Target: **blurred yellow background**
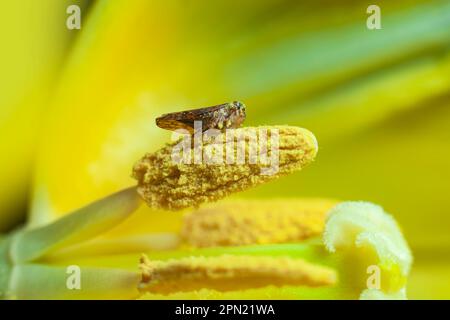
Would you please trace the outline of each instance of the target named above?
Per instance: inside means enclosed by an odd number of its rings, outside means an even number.
[[[26,0],[4,4],[1,11],[0,27],[3,45],[0,54],[0,133],[4,136],[0,165],[0,230],[7,231],[26,219],[31,226],[41,225],[99,198],[133,184],[130,167],[146,152],[155,150],[170,138],[170,133],[155,127],[154,118],[162,113],[238,100],[247,104],[247,125],[286,124],[305,127],[316,134],[320,148],[316,162],[305,171],[239,195],[237,197],[259,197],[300,196],[372,201],[381,205],[397,219],[414,253],[415,261],[408,290],[410,299],[450,298],[450,162],[450,2],[417,0],[380,1],[382,30],[368,30],[366,26],[368,1],[172,1],[118,0],[113,1]],[[141,208],[137,216],[144,217],[138,227],[140,231],[174,227],[166,219],[146,223],[150,208]],[[72,4],[81,6],[81,30],[68,30],[66,7]]]

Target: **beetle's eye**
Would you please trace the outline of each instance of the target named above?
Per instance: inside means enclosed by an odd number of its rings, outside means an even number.
[[[234,101],[234,104],[237,108],[239,110],[243,107],[242,103],[238,101]]]

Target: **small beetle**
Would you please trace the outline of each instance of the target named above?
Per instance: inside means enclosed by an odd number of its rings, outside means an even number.
[[[203,132],[209,129],[217,129],[222,130],[228,128],[238,128],[244,121],[246,117],[245,106],[242,102],[236,101],[235,101],[214,106],[171,113],[164,114],[156,119],[156,125],[161,128],[174,131],[180,129],[187,129],[192,135],[194,132],[194,121],[202,121],[202,130]]]

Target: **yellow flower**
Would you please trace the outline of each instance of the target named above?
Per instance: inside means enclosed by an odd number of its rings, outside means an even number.
[[[5,50],[2,55],[2,116],[0,132],[7,140],[0,166],[2,181],[0,196],[1,211],[0,228],[6,230],[23,216],[24,210],[10,210],[14,207],[25,207],[28,183],[33,187],[26,228],[45,228],[92,202],[135,184],[129,173],[131,165],[146,151],[158,150],[169,135],[152,124],[155,117],[184,107],[212,105],[235,98],[247,102],[250,125],[284,123],[303,126],[313,131],[321,144],[322,151],[317,163],[301,175],[295,174],[269,185],[246,191],[242,198],[281,197],[325,197],[344,199],[366,199],[381,204],[396,216],[415,253],[416,260],[409,287],[410,296],[418,298],[448,298],[449,290],[445,280],[450,277],[446,253],[450,245],[448,230],[450,199],[447,195],[450,114],[448,103],[450,60],[450,7],[447,0],[415,1],[378,1],[382,10],[383,30],[368,31],[364,27],[364,8],[357,4],[344,2],[320,7],[315,3],[292,2],[281,6],[272,1],[249,1],[238,10],[230,1],[184,3],[180,2],[153,2],[144,0],[97,1],[88,12],[83,7],[82,30],[68,31],[47,24],[64,25],[64,0],[53,6],[44,1],[32,11],[10,4],[16,13],[1,20],[6,23]],[[23,297],[28,285],[45,288],[46,282],[34,282],[31,278],[45,269],[46,279],[64,279],[67,263],[85,263],[84,267],[130,270],[134,281],[123,280],[127,289],[101,293],[133,298],[135,293],[137,253],[146,252],[151,261],[161,258],[153,250],[174,250],[189,241],[205,250],[215,250],[207,243],[236,245],[250,242],[244,235],[229,239],[218,232],[207,231],[213,241],[199,238],[205,230],[192,219],[192,234],[183,220],[184,212],[170,212],[140,206],[134,214],[107,231],[101,228],[82,240],[78,238],[67,247],[63,241],[51,251],[37,240],[38,251],[27,250],[17,255],[34,256],[32,266],[15,269],[13,285]],[[250,233],[262,240],[258,247],[269,253],[277,236],[285,247],[292,237],[300,241],[302,230],[265,231],[265,219],[258,218]],[[285,287],[274,290],[248,289],[238,297],[322,297],[316,291]],[[395,274],[387,288],[400,288],[404,282],[403,270],[383,265],[382,273]],[[188,297],[236,297],[233,292],[219,293],[201,289]],[[26,29],[26,36],[13,27],[11,16],[24,25],[36,21],[46,22]],[[58,85],[50,91],[55,65],[63,65]],[[61,64],[62,43],[74,39],[66,60]],[[4,236],[0,241],[1,253],[9,254],[11,236]],[[61,294],[77,298],[77,292],[49,290],[49,297]],[[0,264],[0,274],[11,274],[10,264]],[[35,12],[47,19],[23,17],[24,12]],[[0,277],[0,288],[6,288],[9,277]],[[184,297],[185,293],[172,293],[170,297]],[[44,255],[40,258],[34,257],[40,249]],[[36,59],[31,50],[46,60]],[[102,297],[100,290],[91,297]],[[33,158],[35,147],[37,151],[36,164]],[[177,255],[169,252],[167,259]],[[29,180],[31,170],[35,179]]]
[[[0,266],[3,275],[1,285],[2,296],[8,298],[136,298],[142,295],[146,298],[157,298],[184,293],[190,298],[223,297],[221,292],[229,292],[236,297],[245,296],[261,297],[262,289],[266,297],[281,298],[406,298],[405,286],[412,259],[407,245],[394,220],[379,207],[368,203],[341,203],[326,213],[335,202],[323,200],[300,200],[290,199],[229,202],[187,213],[178,232],[163,234],[156,232],[140,239],[101,239],[103,234],[130,216],[141,204],[136,187],[131,187],[89,205],[45,226],[17,231],[2,241]],[[196,201],[214,201],[229,194],[266,182],[301,168],[313,160],[317,150],[317,142],[309,131],[293,127],[274,127],[279,130],[280,172],[265,179],[259,176],[262,164],[242,164],[220,165],[208,168],[201,164],[194,169],[182,163],[173,163],[170,156],[174,143],[146,156],[134,168],[141,175],[138,188],[144,186],[151,187],[140,193],[150,206],[176,208],[197,205]],[[179,181],[182,174],[170,175],[175,170],[181,171],[187,181],[200,181],[208,171],[210,183],[206,188],[192,190]],[[71,267],[79,269],[83,287],[80,291],[70,290],[66,274]],[[374,287],[368,286],[363,280],[368,267],[379,268]],[[141,277],[136,269],[138,253],[130,254],[145,249],[148,255],[140,258]],[[159,197],[148,201],[148,190]],[[233,154],[237,152],[238,144],[233,144]],[[150,179],[143,178],[151,171]],[[252,128],[237,130],[245,132]],[[173,194],[169,191],[181,189]],[[236,209],[244,214],[236,214]]]
[[[24,298],[35,297],[37,286],[43,292],[41,297],[53,297],[66,298],[71,296],[61,279],[64,268],[46,265],[46,261],[53,255],[58,256],[58,251],[79,251],[83,255],[83,241],[94,238],[94,243],[87,243],[88,248],[96,247],[95,238],[129,216],[140,204],[136,187],[131,187],[92,204],[45,226],[21,230],[2,241],[2,257],[0,264],[3,273],[1,287],[2,296],[13,298]],[[301,168],[313,160],[317,151],[317,143],[313,135],[306,130],[292,127],[283,127],[279,129],[280,161],[280,173],[267,178],[259,178],[260,171],[254,168],[261,168],[264,164],[241,164],[216,166],[217,171],[211,170],[216,184],[201,191],[206,200],[212,201],[234,192],[275,179],[281,174],[286,174]],[[167,175],[168,169],[182,171],[186,179],[192,181],[201,181],[209,168],[202,166],[194,170],[184,170],[186,164],[173,164],[170,155],[173,146],[169,145],[152,155],[148,155],[143,162],[161,155],[159,166],[150,166],[153,177],[159,177],[159,181],[142,180],[139,186],[153,184],[153,193],[158,194],[163,201],[148,203],[156,207],[179,208],[197,204],[191,200],[206,201],[189,192],[182,192],[181,202],[179,197],[168,196],[171,190],[167,185],[174,182],[173,189],[186,187],[173,177]],[[115,296],[119,297],[134,284],[137,291],[136,277],[132,273],[115,270],[85,268],[88,276],[87,287],[82,293],[82,297]],[[164,238],[156,236],[144,239],[147,248],[152,247],[152,243],[158,242],[160,248]],[[233,144],[232,153],[238,152],[238,144]],[[113,275],[115,279],[108,287],[107,282]],[[237,184],[234,177],[240,173],[241,175]],[[107,293],[102,294],[104,285],[108,288]],[[235,183],[237,188],[229,187]],[[118,254],[120,250],[110,252]],[[30,280],[30,273],[35,279]],[[142,193],[145,200],[147,194]],[[95,250],[96,254],[100,254],[99,250]],[[99,280],[98,287],[94,284]],[[136,170],[141,170],[139,164]],[[236,130],[245,131],[250,129]],[[205,144],[204,149],[209,147]]]

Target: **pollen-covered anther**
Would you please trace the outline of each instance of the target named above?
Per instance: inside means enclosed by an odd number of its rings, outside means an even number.
[[[173,153],[180,141],[173,142],[156,152],[145,155],[133,168],[133,176],[138,182],[138,193],[150,207],[175,210],[198,206],[202,203],[216,201],[234,193],[246,190],[268,182],[302,169],[313,161],[318,151],[317,141],[313,134],[306,129],[289,126],[264,126],[260,127],[247,127],[232,130],[235,139],[227,142],[227,136],[230,132],[222,132],[215,139],[206,141],[197,149],[188,151],[192,162],[186,163],[173,161]],[[250,161],[249,150],[258,150],[260,144],[248,138],[259,132],[271,132],[267,148],[260,149],[261,155]],[[222,163],[212,165],[207,163],[211,156],[206,154],[206,150],[217,148],[223,150]],[[240,149],[245,150],[242,164],[236,160],[237,154]],[[201,163],[195,163],[195,155],[198,151],[203,157]],[[227,154],[236,161],[232,163],[228,163],[225,158]],[[275,142],[271,145],[272,132]]]
[[[327,212],[337,203],[333,200],[323,199],[272,199],[268,200],[240,200],[228,201],[198,209],[185,215],[181,235],[188,244],[194,247],[227,246],[276,243],[297,242],[320,235],[323,231]]]
[[[284,257],[248,256],[224,255],[212,257],[189,257],[166,261],[151,261],[145,258],[141,259],[142,279],[139,286],[140,292],[149,292],[167,294],[175,292],[199,290],[205,288],[221,291],[228,291],[262,287],[268,286],[301,285],[313,287],[334,285],[337,280],[336,272],[330,268],[310,263],[304,260]]]

